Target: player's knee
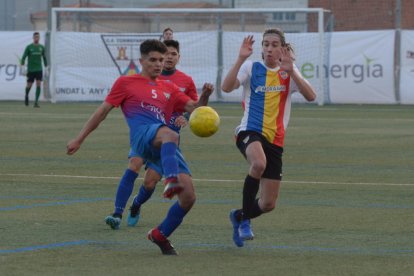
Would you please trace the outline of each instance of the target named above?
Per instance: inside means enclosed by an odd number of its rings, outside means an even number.
[[[156,184],[158,183],[158,179],[154,179],[153,178],[149,179],[144,179],[144,183],[143,184],[145,189],[147,190],[151,190],[155,189]]]
[[[174,132],[176,131],[172,131],[168,134],[169,138],[169,141],[178,144],[179,140],[179,136],[178,133]]]
[[[163,131],[162,136],[163,143],[168,142],[173,142],[177,144],[178,144],[179,139],[179,135],[178,133],[174,131],[169,128],[165,127],[162,131]]]
[[[274,202],[266,202],[261,206],[261,210],[265,213],[269,212],[275,209],[276,205],[276,203]]]
[[[182,194],[179,199],[180,205],[183,209],[189,211],[192,207],[194,204],[196,200],[196,196],[194,192],[191,193],[183,191]]]
[[[137,173],[138,173],[142,165],[142,162],[137,158],[130,158],[128,164],[128,168],[133,171]]]
[[[266,167],[266,162],[261,160],[256,160],[251,163],[250,170],[252,176],[255,176],[260,178],[264,171]]]

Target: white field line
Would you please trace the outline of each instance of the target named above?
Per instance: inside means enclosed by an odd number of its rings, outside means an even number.
[[[8,116],[15,118],[33,118],[33,116],[42,117],[46,117],[52,119],[58,119],[62,120],[67,119],[73,120],[74,119],[83,119],[88,118],[92,114],[92,110],[91,113],[66,114],[44,113],[35,113],[37,114],[29,113],[24,113],[4,112],[0,112],[0,116],[4,118]],[[318,121],[329,121],[333,120],[338,121],[362,121],[373,120],[373,118],[342,118],[310,117],[294,117],[293,120],[302,120],[309,121],[307,120]],[[414,121],[414,118],[379,118],[384,121],[398,122],[407,122]],[[222,119],[241,119],[242,116],[228,116],[223,115],[219,117]],[[118,119],[123,118],[123,114],[110,114],[109,117]]]
[[[282,180],[283,183],[299,184],[336,185],[362,185],[385,186],[414,186],[414,183],[377,183],[355,182],[342,182],[314,181],[310,181]],[[66,175],[44,174],[18,174],[0,173],[0,176],[8,176],[31,177],[47,177],[70,178],[93,179],[120,179],[121,176],[114,177],[110,176],[92,176],[70,175]],[[201,179],[193,178],[194,181],[211,182],[225,182],[230,183],[234,182],[241,183],[244,181],[241,179]]]

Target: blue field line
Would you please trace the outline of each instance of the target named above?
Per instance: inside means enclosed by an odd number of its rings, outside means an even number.
[[[192,249],[201,248],[210,249],[239,250],[252,250],[289,251],[302,253],[307,252],[321,252],[345,254],[370,255],[410,255],[414,254],[414,248],[370,248],[348,247],[350,248],[332,247],[306,246],[290,245],[254,245],[250,242],[243,248],[235,248],[232,244],[198,243],[177,243],[175,247],[182,248],[188,248]],[[3,255],[36,251],[60,248],[65,248],[74,246],[91,245],[101,245],[124,246],[128,248],[143,248],[147,249],[152,248],[157,249],[148,241],[143,241],[139,242],[135,241],[107,241],[85,240],[74,240],[76,241],[71,241],[24,247],[9,249],[0,249],[0,255]]]
[[[10,211],[22,209],[28,209],[38,207],[49,207],[56,206],[71,205],[81,203],[90,203],[94,202],[103,201],[113,200],[113,198],[93,198],[89,199],[76,199],[56,202],[40,203],[28,205],[18,205],[7,207],[0,207],[0,211]]]
[[[0,254],[7,254],[18,253],[36,251],[44,249],[50,249],[62,247],[66,247],[73,246],[82,245],[90,243],[90,241],[84,240],[77,240],[75,241],[70,241],[66,242],[54,243],[43,245],[24,247],[12,249],[0,249]]]
[[[97,199],[95,198],[76,198],[68,196],[61,196],[63,197],[57,196],[47,196],[27,195],[19,195],[15,196],[0,196],[0,199],[4,199],[8,200],[13,199],[32,200],[55,200],[53,201],[60,200],[82,200]]]
[[[321,207],[349,208],[370,209],[414,209],[414,205],[406,204],[385,204],[381,203],[353,204],[329,201],[308,200],[304,201],[298,200],[291,200],[281,199],[278,204],[282,207],[285,206],[294,206],[298,207],[302,206]],[[7,207],[0,207],[0,211],[11,211],[21,209],[27,209],[39,207],[50,207],[66,205],[71,205],[81,203],[91,203],[101,201],[113,201],[115,198],[84,198],[62,197],[40,196],[0,196],[0,199],[10,199],[41,200],[41,199],[57,201],[58,202],[39,203],[27,205],[18,205]],[[217,204],[226,205],[238,205],[240,200],[218,199],[199,199],[196,204],[205,205]],[[159,198],[152,198],[151,201],[158,203],[169,203],[175,201]]]
[[[332,252],[343,253],[345,254],[350,253],[366,255],[379,255],[402,254],[414,254],[414,248],[402,249],[390,249],[378,248],[374,249],[362,248],[355,247],[347,248],[322,247],[314,246],[302,246],[280,245],[253,245],[249,242],[245,244],[244,249],[249,250],[284,250],[300,252]],[[217,248],[229,248],[229,245],[219,244],[193,243],[189,244],[183,244],[179,246],[189,247],[191,248],[194,247]]]

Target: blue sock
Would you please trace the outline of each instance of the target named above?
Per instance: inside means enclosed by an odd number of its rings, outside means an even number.
[[[158,226],[158,228],[162,233],[165,237],[167,237],[171,235],[175,230],[182,222],[184,217],[187,213],[187,211],[180,207],[180,206],[177,200],[177,202],[171,206],[164,221]]]
[[[161,159],[165,177],[166,179],[172,177],[177,177],[178,173],[178,162],[176,156],[177,145],[172,142],[168,142],[161,145]]]
[[[134,185],[134,182],[138,175],[137,173],[129,169],[127,169],[124,174],[119,184],[116,195],[114,215],[122,216],[125,207],[128,200],[132,193]]]
[[[146,190],[143,184],[141,186],[137,195],[134,199],[133,203],[133,207],[138,209],[139,207],[140,209],[141,205],[145,203],[152,195],[155,189],[150,190]]]

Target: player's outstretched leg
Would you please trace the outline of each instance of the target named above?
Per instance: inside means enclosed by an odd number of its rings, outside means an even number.
[[[176,255],[176,252],[167,238],[173,233],[182,222],[185,216],[189,211],[182,208],[179,201],[176,201],[170,208],[168,212],[166,217],[159,226],[150,231],[148,238],[152,241],[159,246],[163,254],[168,255]]]
[[[245,219],[241,221],[238,231],[239,231],[239,237],[243,240],[252,240],[254,239],[254,235],[251,229],[251,226],[250,219]]]
[[[117,190],[115,201],[115,206],[113,214],[105,218],[105,222],[114,230],[119,229],[121,223],[122,217],[123,212],[128,200],[132,193],[135,179],[139,176],[137,173],[130,169],[127,169],[122,177]]]
[[[161,232],[158,228],[153,228],[155,229],[150,230],[147,237],[151,241],[157,245],[160,249],[163,255],[178,255],[178,253],[175,249],[171,243]]]
[[[177,145],[172,142],[168,142],[161,145],[161,159],[162,165],[166,179],[164,183],[165,186],[163,196],[170,199],[175,195],[181,192],[183,188],[178,182],[177,178],[178,172],[178,161],[176,155],[177,149]]]
[[[234,209],[232,210],[231,211],[229,216],[233,227],[233,235],[232,237],[234,242],[237,247],[243,247],[244,245],[244,243],[239,234],[240,221],[237,217],[237,214],[238,210]]]

